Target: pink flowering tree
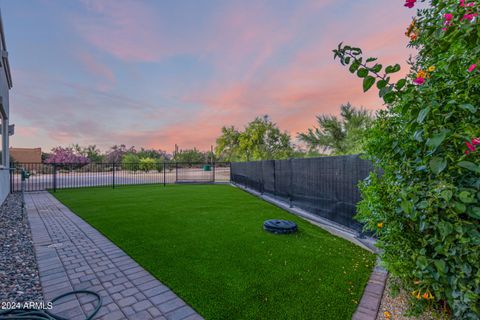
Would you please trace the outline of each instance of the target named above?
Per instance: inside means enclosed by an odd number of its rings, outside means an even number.
[[[479,21],[480,1],[468,0],[432,0],[424,2],[407,30],[408,44],[417,49],[418,55],[409,61],[410,69],[405,77],[393,82],[392,75],[400,70],[400,65],[383,66],[377,59],[364,57],[361,49],[341,44],[334,52],[336,58],[352,72],[362,79],[364,92],[376,87],[386,106],[378,115],[373,128],[367,137],[366,155],[382,171],[382,176],[373,172],[361,186],[363,198],[358,207],[358,219],[365,223],[366,228],[376,233],[383,263],[392,275],[400,279],[404,288],[409,291],[416,310],[426,306],[437,307],[442,306],[452,314],[455,319],[480,319],[480,61],[480,25]],[[419,1],[406,0],[405,7],[415,10]]]
[[[50,164],[56,164],[61,167],[74,168],[78,168],[83,166],[89,163],[91,161],[86,157],[76,153],[73,148],[67,147],[66,148],[62,147],[56,147],[52,149],[51,153],[45,161],[45,163]]]

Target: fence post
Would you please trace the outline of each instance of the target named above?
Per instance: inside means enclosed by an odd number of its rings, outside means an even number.
[[[53,165],[53,187],[55,193],[57,190],[57,165],[55,162]]]
[[[178,181],[178,162],[175,162],[176,170],[176,176],[175,183],[179,182]]]
[[[230,182],[233,182],[233,177],[232,166],[232,162],[229,162],[230,176]]]
[[[264,188],[265,180],[264,163],[265,163],[264,161],[260,161],[261,171],[259,183],[260,183],[259,188],[260,189],[259,191],[261,195],[264,195],[264,191],[265,187]]]
[[[290,158],[288,161],[289,161],[289,169],[290,173],[289,178],[289,198],[290,208],[294,207],[293,206],[293,169],[293,163],[292,165],[293,159]]]
[[[273,192],[275,198],[277,194],[276,189],[276,165],[275,160],[271,160],[273,163],[273,184],[274,188]]]
[[[215,183],[215,162],[213,162],[212,165],[213,168],[211,169],[213,170],[212,173],[212,177],[213,181],[211,182]]]
[[[10,179],[10,193],[13,193],[15,191],[14,182],[14,175],[15,171],[14,169],[14,165],[11,161],[10,163],[9,177]]]
[[[115,173],[116,169],[115,162],[113,162],[112,165],[113,165],[112,182],[112,188],[115,189]]]
[[[163,184],[165,188],[166,185],[166,164],[164,160],[163,162]]]

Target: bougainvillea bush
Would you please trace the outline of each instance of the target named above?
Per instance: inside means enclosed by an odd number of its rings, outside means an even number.
[[[405,32],[410,45],[417,49],[417,55],[409,60],[410,70],[407,76],[397,81],[391,79],[393,74],[400,71],[400,65],[383,66],[374,58],[365,58],[361,49],[340,44],[334,52],[337,58],[363,81],[364,92],[376,86],[387,107],[378,113],[378,119],[367,138],[366,153],[382,174],[372,173],[361,185],[363,198],[358,207],[358,217],[369,230],[373,230],[378,236],[384,264],[393,275],[399,277],[417,307],[430,304],[443,305],[457,319],[480,319],[480,82],[480,28],[479,19],[480,1],[444,0],[422,1],[406,0],[405,10],[417,10],[416,16]]]

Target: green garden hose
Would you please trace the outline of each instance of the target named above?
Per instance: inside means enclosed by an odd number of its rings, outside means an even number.
[[[23,320],[27,319],[32,320],[67,320],[69,319],[54,314],[47,310],[39,309],[10,309],[8,310],[0,310],[0,320],[10,320],[14,319]],[[97,313],[100,309],[102,305],[102,300],[100,296],[96,292],[85,290],[78,290],[65,293],[54,298],[51,302],[53,303],[67,296],[78,294],[84,294],[91,295],[95,297],[97,302],[96,306],[92,312],[84,320],[92,320]]]

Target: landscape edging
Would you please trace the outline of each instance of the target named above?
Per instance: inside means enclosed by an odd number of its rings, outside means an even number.
[[[352,317],[352,320],[376,320],[380,307],[385,287],[388,274],[386,270],[381,267],[377,265],[374,269],[365,288],[362,298],[358,306],[356,311]]]

